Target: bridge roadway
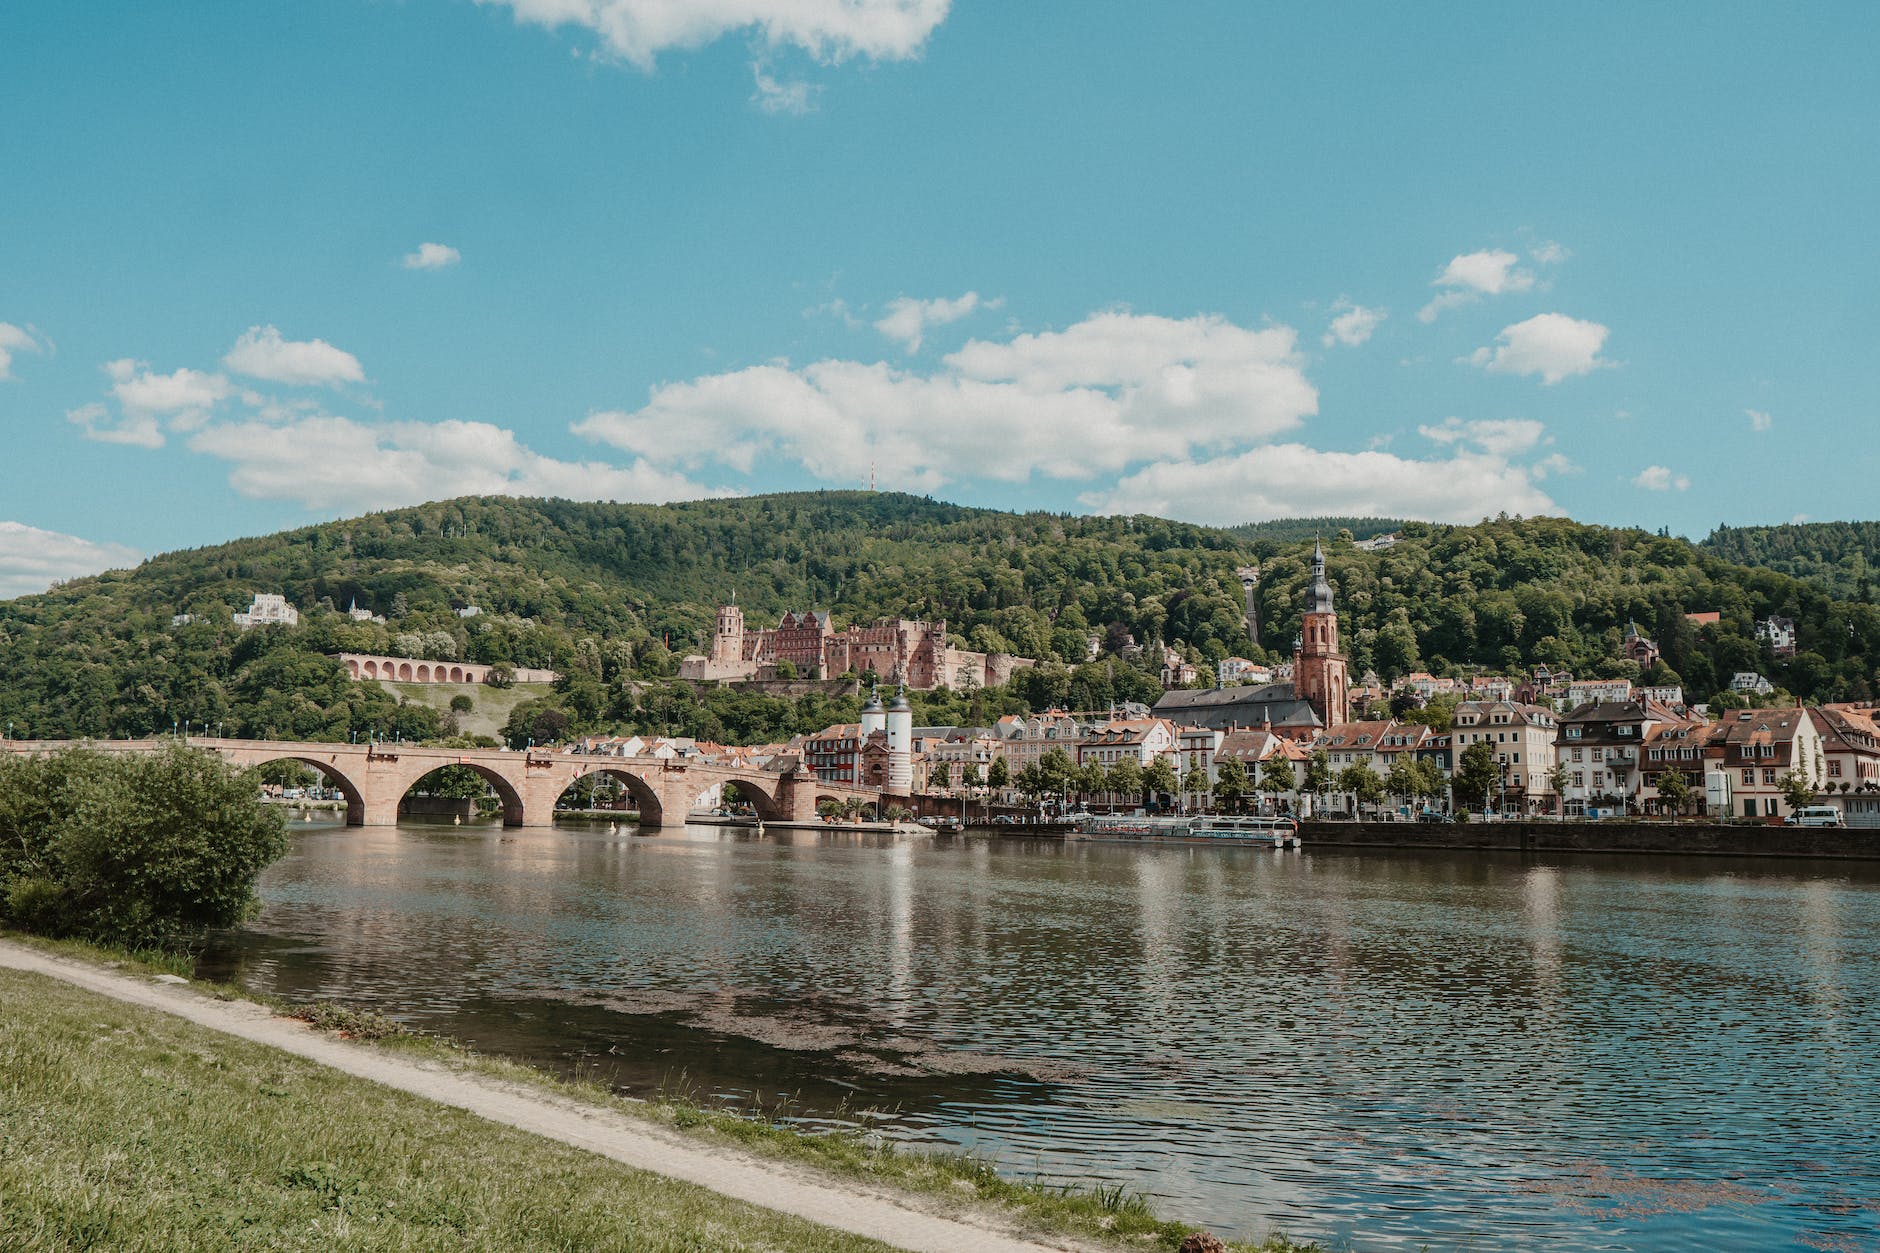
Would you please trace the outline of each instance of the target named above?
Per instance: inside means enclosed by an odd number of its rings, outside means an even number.
[[[597,773],[620,779],[637,803],[643,827],[683,822],[698,800],[717,786],[732,782],[766,822],[814,822],[819,800],[858,797],[874,804],[883,798],[879,789],[826,783],[800,763],[781,772],[732,768],[682,759],[604,756],[532,750],[434,748],[407,744],[345,744],[190,737],[185,742],[243,769],[292,760],[320,771],[346,797],[349,826],[395,825],[402,800],[420,778],[444,766],[462,765],[489,782],[502,801],[505,826],[550,826],[558,798],[577,780]],[[173,741],[158,739],[123,741],[8,741],[4,747],[13,752],[42,753],[83,746],[105,753],[152,752]]]

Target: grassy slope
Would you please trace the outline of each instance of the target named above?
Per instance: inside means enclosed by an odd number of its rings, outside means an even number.
[[[354,1031],[377,1047],[418,1054],[431,1061],[486,1075],[509,1084],[608,1106],[635,1117],[648,1119],[706,1142],[810,1167],[879,1188],[926,1194],[949,1203],[988,1204],[1018,1212],[1033,1230],[1070,1233],[1082,1238],[1122,1237],[1134,1248],[1173,1251],[1192,1227],[1155,1217],[1140,1196],[1111,1188],[1076,1190],[1036,1186],[1002,1177],[990,1164],[976,1157],[904,1150],[855,1133],[807,1134],[759,1115],[745,1116],[675,1098],[641,1101],[619,1097],[601,1085],[566,1080],[520,1064],[479,1054],[444,1038],[407,1033],[389,1020],[322,1004],[295,1010],[298,1017],[315,1008],[331,1029]],[[84,1017],[96,1036],[108,1029],[97,1024],[134,1014],[147,1029],[169,1028],[198,1040],[198,1052],[224,1043],[329,1075],[312,1064],[52,982],[32,981],[31,989],[48,988],[93,1006]],[[52,940],[0,929],[0,937],[76,960],[105,964],[129,973],[189,975],[188,958],[156,951],[103,949],[79,942]],[[37,1012],[3,981],[32,979],[0,970],[0,1129],[12,1118],[13,1028]],[[1275,1234],[1258,1243],[1230,1242],[1232,1253],[1317,1253],[1322,1248]],[[0,1247],[10,1248],[7,1204],[11,1183],[8,1141],[0,1135]],[[223,998],[248,998],[240,989],[224,985],[197,984]],[[162,1067],[144,1065],[135,1083],[147,1083]],[[329,1074],[341,1086],[361,1082]],[[181,1056],[173,1050],[160,1054],[160,1061]],[[397,1247],[428,1248],[429,1244],[409,1243]],[[473,1128],[486,1125],[463,1114]]]
[[[469,696],[474,704],[470,712],[457,714],[460,733],[466,735],[485,735],[500,738],[511,711],[520,701],[553,696],[552,684],[515,684],[505,690],[482,684],[427,684],[379,681],[379,687],[404,700],[429,705],[443,714],[449,714],[451,698],[460,694]]]
[[[887,1247],[752,1207],[335,1072],[291,1056],[31,975],[0,971],[0,1244],[7,1249],[134,1248],[400,1249],[879,1250]]]

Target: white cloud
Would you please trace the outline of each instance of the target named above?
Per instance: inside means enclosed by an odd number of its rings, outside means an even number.
[[[538,454],[521,443],[510,429],[472,421],[366,423],[320,413],[279,423],[251,420],[214,424],[193,435],[189,448],[230,463],[229,484],[251,498],[293,500],[311,510],[359,510],[388,508],[462,494],[561,496],[575,499],[659,502],[724,494],[640,461],[626,468],[599,462],[566,462]]]
[[[148,413],[129,414],[113,419],[105,404],[94,402],[66,411],[66,420],[81,428],[84,438],[92,441],[148,448],[162,447],[166,439],[156,418]]]
[[[1765,432],[1771,429],[1773,419],[1770,413],[1753,409],[1746,409],[1744,412],[1749,419],[1752,430],[1756,432]]]
[[[141,553],[119,544],[94,542],[70,535],[36,528],[16,521],[0,521],[0,600],[44,591],[57,581],[95,574],[107,569],[133,566],[141,559]]]
[[[1454,416],[1435,426],[1423,425],[1418,427],[1418,433],[1437,443],[1445,445],[1470,444],[1491,455],[1506,457],[1530,451],[1538,446],[1545,435],[1544,423],[1531,419],[1484,419],[1465,422]]]
[[[838,62],[855,55],[875,60],[902,60],[918,55],[933,30],[947,17],[950,0],[478,0],[511,8],[518,20],[553,29],[571,25],[595,32],[606,52],[649,70],[660,51],[700,47],[733,32],[751,31],[770,47],[794,46],[823,61]]]
[[[1431,323],[1442,311],[1478,300],[1483,297],[1530,290],[1534,284],[1533,273],[1515,267],[1519,259],[1515,254],[1501,250],[1484,250],[1455,256],[1431,285],[1446,289],[1430,301],[1418,314],[1419,321]]]
[[[1326,452],[1294,443],[1264,447],[1209,461],[1177,461],[1153,465],[1124,477],[1111,489],[1084,495],[1083,503],[1103,513],[1147,513],[1218,525],[1293,516],[1376,515],[1465,523],[1503,511],[1527,515],[1559,512],[1553,501],[1535,485],[1528,470],[1491,455],[1461,452],[1445,460],[1414,460],[1378,451]]]
[[[456,265],[461,261],[461,254],[457,248],[436,242],[422,242],[414,252],[405,255],[402,259],[403,267],[410,270],[438,270]]]
[[[1467,360],[1489,372],[1540,376],[1544,384],[1552,385],[1568,377],[1587,373],[1614,364],[1598,356],[1610,329],[1598,323],[1576,319],[1557,313],[1546,313],[1503,328],[1497,346],[1480,348]]]
[[[1545,241],[1535,245],[1530,251],[1530,257],[1537,263],[1545,265],[1553,265],[1562,263],[1571,255],[1568,249],[1553,241]]]
[[[145,364],[126,358],[107,363],[103,369],[113,381],[111,389],[125,415],[131,418],[165,418],[172,429],[189,430],[201,425],[217,405],[234,393],[234,389],[225,377],[219,374],[180,368],[168,374],[153,374]]]
[[[815,110],[815,95],[820,93],[822,87],[803,81],[783,81],[772,76],[761,62],[753,62],[752,67],[756,88],[750,100],[765,112],[774,114],[781,113],[801,116]]]
[[[573,426],[576,432],[661,464],[691,466],[714,462],[748,473],[761,455],[795,460],[823,480],[856,483],[876,464],[884,482],[907,490],[931,490],[961,477],[1023,482],[1035,473],[1063,479],[1086,478],[1136,463],[1243,445],[1287,431],[1317,410],[1317,392],[1303,374],[1291,327],[1249,330],[1209,315],[1177,320],[1117,311],[1095,314],[1063,331],[1020,335],[1006,342],[970,341],[930,374],[844,360],[826,360],[796,369],[780,362],[656,387],[640,410],[597,412]]]
[[[1551,476],[1581,473],[1581,468],[1563,453],[1554,452],[1529,466],[1534,481],[1541,481]]]
[[[888,338],[899,342],[910,353],[919,351],[927,328],[960,320],[979,308],[996,309],[1003,305],[1003,298],[982,301],[976,292],[970,291],[955,299],[940,298],[921,300],[901,295],[889,303],[887,314],[874,323],[875,329]]]
[[[221,363],[230,371],[247,376],[295,386],[326,385],[364,382],[364,372],[356,357],[322,340],[286,341],[273,325],[252,327],[239,338]]]
[[[1691,486],[1688,476],[1673,471],[1667,467],[1660,465],[1651,465],[1640,471],[1631,481],[1633,486],[1646,490],[1664,492],[1672,490],[1685,491]]]
[[[1330,347],[1337,343],[1352,346],[1361,345],[1369,339],[1377,327],[1388,315],[1383,308],[1369,308],[1355,304],[1342,297],[1333,306],[1337,311],[1321,341],[1324,346]]]
[[[22,351],[37,353],[44,352],[45,346],[39,337],[29,329],[5,322],[0,322],[0,382],[12,379],[11,368],[14,354]]]

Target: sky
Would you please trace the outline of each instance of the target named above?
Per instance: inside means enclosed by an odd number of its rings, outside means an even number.
[[[1374,514],[1466,523],[1504,510],[1705,535],[1714,526],[1873,517],[1880,360],[1880,4],[1285,6],[1204,0],[317,0],[238,4],[14,0],[0,10],[0,597],[168,550],[456,495],[494,493],[640,501],[872,484],[980,506],[1150,513],[1217,525],[1302,514]]]

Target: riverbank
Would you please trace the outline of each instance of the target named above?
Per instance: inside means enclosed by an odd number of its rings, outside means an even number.
[[[1326,821],[1307,820],[1301,827],[1302,844],[1309,849],[1348,847],[1568,853],[1607,853],[1807,859],[1880,859],[1880,831],[1843,828],[1810,828],[1754,823],[1731,824],[1685,821],[1559,821],[1537,820],[1449,823]]]
[[[1129,1248],[1174,1248],[1184,1232],[1119,1194],[1056,1194],[1003,1181],[983,1165],[897,1152],[850,1137],[810,1136],[684,1106],[629,1103],[423,1038],[397,1037],[375,1044],[337,1038],[220,989],[106,967],[0,938],[0,1122],[27,1130],[0,1146],[0,1239],[63,1247],[82,1233],[89,1242],[136,1246],[422,1248],[634,1247],[647,1249],[758,1246],[784,1249],[1091,1250],[1117,1247],[1108,1236],[1131,1236]],[[1300,1248],[1278,1239],[1257,1247],[1275,1253]]]

